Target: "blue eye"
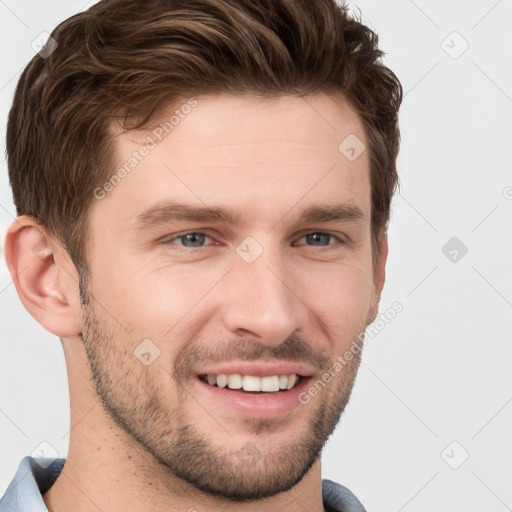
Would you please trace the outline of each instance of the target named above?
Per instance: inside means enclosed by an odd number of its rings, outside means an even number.
[[[213,240],[210,236],[202,232],[189,232],[164,240],[164,243],[171,245],[176,245],[190,249],[201,248],[211,244]],[[311,232],[304,235],[295,242],[294,245],[308,245],[314,247],[333,247],[336,245],[343,245],[344,243],[340,238],[329,233],[321,232]],[[305,242],[300,241],[305,240]]]
[[[324,246],[329,245],[330,239],[331,239],[331,235],[324,233],[312,233],[307,235],[306,236],[306,240],[312,245],[314,245],[319,246],[317,245]]]
[[[176,240],[180,240],[183,242],[177,245],[183,245],[184,247],[195,248],[203,246],[206,238],[210,238],[206,234],[198,232],[193,232],[181,235],[169,240],[169,242],[173,242]]]
[[[317,232],[313,232],[303,236],[299,240],[305,239],[307,244],[318,247],[333,245],[329,242],[334,238],[337,242],[341,241],[336,237],[328,233]],[[297,245],[305,245],[300,243]]]

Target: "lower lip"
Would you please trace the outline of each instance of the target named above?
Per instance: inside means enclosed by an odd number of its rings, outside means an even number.
[[[270,418],[279,417],[287,414],[302,405],[299,399],[300,393],[306,389],[310,380],[310,377],[302,377],[298,385],[291,389],[274,393],[260,394],[246,393],[241,390],[231,390],[210,385],[197,378],[196,383],[202,393],[206,394],[208,401],[213,400],[221,404],[225,408],[235,412],[238,416],[242,416],[248,418]]]

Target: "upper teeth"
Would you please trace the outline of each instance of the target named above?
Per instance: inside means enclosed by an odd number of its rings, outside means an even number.
[[[276,392],[280,390],[287,390],[293,388],[297,382],[299,378],[297,374],[283,375],[279,375],[260,377],[248,375],[234,374],[220,374],[216,375],[212,374],[207,374],[206,379],[209,384],[221,388],[225,388],[226,386],[230,389],[242,389],[246,391],[267,392]]]

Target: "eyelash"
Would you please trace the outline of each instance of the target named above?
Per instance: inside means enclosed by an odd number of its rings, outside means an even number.
[[[174,241],[185,237],[192,234],[200,235],[204,235],[209,238],[213,240],[211,236],[204,232],[200,231],[191,231],[178,235],[162,240],[165,245],[177,245],[186,249],[190,252],[194,252],[198,250],[203,249],[209,246],[205,245],[197,247],[187,247],[181,244],[173,244]],[[326,246],[320,246],[308,245],[311,247],[317,247],[323,250],[327,250],[335,248],[337,246],[342,246],[347,244],[339,237],[333,234],[328,232],[316,231],[311,231],[304,234],[297,240],[300,240],[308,236],[313,234],[320,235],[326,235],[336,240],[337,244],[330,244]],[[309,244],[298,244],[301,245],[307,245]]]

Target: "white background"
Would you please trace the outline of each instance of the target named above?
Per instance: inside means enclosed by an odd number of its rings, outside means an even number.
[[[512,187],[512,116],[512,0],[447,1],[437,0],[352,1],[362,12],[363,20],[379,33],[387,63],[401,79],[405,93],[401,115],[402,147],[399,162],[402,188],[394,201],[387,280],[381,310],[400,300],[404,309],[369,342],[351,402],[324,454],[323,475],[350,487],[370,511],[502,512],[512,508],[512,343]],[[64,457],[68,451],[69,411],[65,364],[59,340],[37,324],[21,305],[3,259],[0,268],[0,496],[5,491],[22,457],[46,440]],[[2,151],[8,110],[19,74],[33,54],[31,43],[37,36],[84,7],[82,0],[28,1],[0,0],[1,53],[0,108]],[[0,172],[0,231],[2,238],[15,213],[4,159]],[[469,249],[453,263],[441,249],[454,236]]]

